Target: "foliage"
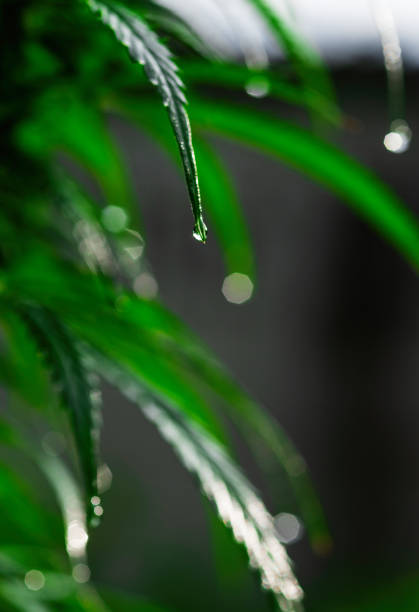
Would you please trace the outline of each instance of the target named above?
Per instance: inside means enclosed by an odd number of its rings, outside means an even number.
[[[252,566],[259,569],[264,587],[273,592],[282,610],[299,610],[302,593],[266,507],[236,464],[228,437],[214,407],[217,399],[257,454],[262,449],[281,465],[292,487],[314,547],[326,549],[331,541],[302,457],[267,411],[245,393],[202,343],[157,301],[138,295],[136,281],[146,268],[143,252],[142,226],[127,172],[104,115],[116,112],[151,134],[183,168],[194,217],[194,237],[206,242],[205,212],[223,252],[228,273],[241,273],[254,280],[255,270],[249,235],[232,182],[207,136],[218,132],[279,158],[338,194],[380,231],[415,267],[419,267],[419,230],[417,222],[395,195],[368,171],[309,130],[274,118],[257,108],[198,97],[201,85],[233,89],[261,82],[273,96],[307,110],[317,124],[339,125],[340,118],[326,69],[266,1],[247,0],[279,40],[290,62],[287,70],[218,59],[191,24],[181,19],[179,11],[162,9],[159,2],[94,0],[2,0],[0,8],[3,48],[1,72],[5,94],[0,107],[2,130],[0,180],[1,278],[0,324],[1,334],[0,374],[9,409],[1,415],[2,463],[0,467],[0,493],[3,503],[0,552],[0,603],[3,610],[160,610],[158,606],[96,589],[90,582],[86,546],[91,529],[99,523],[109,472],[99,455],[101,380],[109,380],[134,402],[173,448],[184,466],[196,476],[201,489],[247,552]],[[102,191],[98,203],[74,180],[62,153],[88,171]],[[57,498],[57,510],[48,509],[25,473],[26,465],[37,466],[38,477],[49,483]],[[168,44],[178,45],[180,71],[170,51]],[[170,37],[167,44],[155,34],[155,28]]]

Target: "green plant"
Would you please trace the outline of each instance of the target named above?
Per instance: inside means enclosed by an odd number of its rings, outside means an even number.
[[[123,602],[110,603],[89,583],[86,550],[88,531],[100,521],[108,471],[99,458],[100,418],[100,379],[108,380],[136,404],[172,446],[237,539],[244,544],[253,566],[260,570],[264,586],[273,592],[282,610],[299,610],[302,593],[274,528],[271,516],[236,464],[226,433],[211,400],[216,396],[249,444],[281,464],[297,499],[314,547],[327,548],[330,537],[303,461],[276,422],[238,386],[196,337],[157,301],[136,296],[131,287],[146,269],[141,234],[143,230],[124,163],[103,118],[105,111],[119,113],[152,134],[182,165],[194,216],[194,237],[206,242],[205,212],[222,249],[228,273],[254,278],[254,263],[246,226],[227,174],[206,136],[217,131],[280,158],[336,192],[392,242],[414,267],[419,266],[419,226],[397,197],[371,173],[311,131],[267,115],[258,109],[198,97],[200,85],[238,87],[261,82],[273,95],[308,110],[317,123],[339,124],[340,117],[325,68],[264,0],[249,0],[278,38],[290,60],[291,72],[229,64],[191,52],[190,44],[205,52],[205,41],[167,10],[154,13],[156,27],[167,28],[180,47],[182,75],[193,93],[187,106],[184,87],[168,47],[158,39],[147,18],[154,3],[99,0],[50,2],[39,0],[3,0],[0,5],[3,46],[1,73],[3,77],[1,191],[1,334],[0,377],[11,407],[1,419],[3,457],[0,480],[4,511],[0,549],[0,601],[2,609],[39,610],[94,610],[123,609]],[[63,517],[44,509],[22,472],[28,462],[36,464],[54,489]],[[56,153],[62,152],[89,171],[102,191],[102,204],[95,203]],[[62,439],[57,432],[72,440],[71,453],[59,454]],[[136,602],[133,609],[155,609],[147,603]],[[201,202],[198,174],[204,191]]]

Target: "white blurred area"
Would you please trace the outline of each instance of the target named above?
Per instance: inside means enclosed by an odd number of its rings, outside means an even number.
[[[399,36],[404,60],[407,66],[419,66],[419,0],[267,0],[272,7],[311,43],[315,46],[326,61],[332,64],[349,64],[360,59],[369,58],[373,61],[382,62],[382,50],[374,14],[378,10],[391,10]],[[274,38],[252,4],[251,0],[155,0],[155,3],[171,10],[190,26],[216,55],[232,59],[241,56],[250,64],[264,65],[268,57],[276,57],[280,52]]]

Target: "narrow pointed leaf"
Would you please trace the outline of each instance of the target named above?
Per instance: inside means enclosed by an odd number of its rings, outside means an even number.
[[[270,155],[277,157],[326,186],[345,201],[394,245],[415,268],[419,270],[419,226],[418,221],[393,192],[370,171],[333,146],[309,132],[291,123],[277,119],[267,115],[224,104],[196,101],[193,105],[193,120],[196,126],[208,131],[216,132],[240,141],[257,148]]]
[[[106,308],[99,305],[104,294],[98,293],[88,276],[75,277],[67,271],[59,270],[43,259],[37,267],[32,259],[28,266],[20,266],[8,280],[9,287],[18,294],[42,301],[44,305],[55,310],[79,337],[103,356],[124,368],[165,401],[175,402],[187,416],[198,423],[219,440],[226,441],[223,433],[207,405],[206,392],[208,388],[225,402],[225,409],[243,431],[246,438],[258,454],[262,441],[282,465],[290,481],[314,546],[321,551],[327,549],[330,539],[321,508],[309,479],[305,463],[279,426],[257,403],[250,399],[221,367],[214,358],[178,320],[157,303],[141,300],[125,294],[119,295],[117,312],[109,310],[108,306],[113,300],[111,287],[105,295]],[[95,302],[95,315],[91,317],[85,304]],[[101,322],[100,330],[94,323],[99,315]]]
[[[160,42],[155,34],[141,18],[119,4],[107,1],[87,0],[88,4],[92,10],[98,13],[102,22],[110,27],[119,41],[127,48],[133,60],[143,65],[150,82],[158,88],[163,103],[167,108],[172,126],[178,143],[195,220],[194,236],[205,243],[206,237],[206,227],[203,219],[200,192],[196,165],[189,119],[185,109],[186,101],[183,91],[183,84],[177,73],[177,68],[168,49]]]
[[[211,146],[201,135],[195,138],[195,151],[200,170],[200,177],[202,192],[205,198],[207,213],[215,235],[221,247],[228,273],[239,272],[254,278],[254,257],[248,229],[231,178]],[[162,123],[162,110],[146,101],[124,97],[115,101],[112,105],[113,109],[136,122],[140,128],[150,132],[155,139],[170,153],[173,158],[177,159],[175,142],[170,133]]]
[[[183,465],[197,477],[203,492],[214,504],[220,517],[231,529],[236,540],[245,546],[252,566],[261,572],[263,586],[274,593],[281,609],[287,612],[299,611],[302,591],[292,571],[286,552],[279,539],[275,529],[272,516],[268,512],[257,493],[219,443],[206,431],[193,422],[173,404],[162,403],[148,394],[130,377],[125,374],[123,370],[99,359],[96,368],[103,375],[139,406],[147,418],[155,424],[163,438],[173,447]]]
[[[68,412],[73,431],[79,458],[85,482],[86,494],[86,508],[92,511],[90,501],[93,496],[97,496],[98,449],[99,441],[100,417],[97,393],[93,389],[74,342],[66,330],[51,313],[45,309],[32,307],[26,307],[23,314],[35,335],[52,373],[52,377],[59,386],[63,404]]]
[[[126,208],[134,220],[137,216],[131,185],[119,150],[105,123],[103,116],[88,101],[81,98],[77,92],[70,87],[58,86],[47,91],[37,102],[33,110],[33,116],[19,125],[16,137],[20,146],[28,153],[39,158],[47,157],[56,152],[64,153],[91,173],[99,185],[108,203]]]
[[[331,539],[322,508],[310,478],[305,461],[277,421],[270,415],[269,411],[250,397],[216,359],[209,349],[202,344],[176,317],[159,304],[126,297],[120,313],[135,326],[146,327],[156,344],[156,348],[170,363],[178,363],[197,376],[197,384],[204,385],[214,394],[223,400],[223,408],[240,430],[262,465],[277,475],[277,462],[281,465],[289,481],[314,549],[320,553],[325,553],[330,549]],[[275,464],[273,466],[266,449],[270,452]]]

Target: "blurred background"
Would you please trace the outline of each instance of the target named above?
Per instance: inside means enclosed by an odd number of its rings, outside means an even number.
[[[293,530],[288,550],[306,593],[306,610],[419,610],[419,448],[418,441],[419,419],[419,284],[416,274],[389,245],[332,194],[278,162],[220,138],[212,139],[232,174],[245,211],[256,253],[257,281],[252,298],[239,306],[228,302],[221,291],[225,274],[219,250],[211,235],[205,248],[189,236],[190,217],[182,178],[154,142],[116,118],[111,118],[113,129],[124,150],[141,204],[147,236],[146,252],[157,284],[149,287],[151,294],[158,289],[161,300],[205,340],[245,388],[276,416],[307,461],[331,531],[334,547],[320,555],[313,552],[303,531]],[[104,521],[90,544],[90,555],[96,581],[143,594],[176,610],[271,610],[272,601],[258,589],[258,578],[247,572],[244,553],[237,552],[223,528],[214,526],[210,509],[201,499],[198,487],[177,461],[173,453],[143,416],[112,390],[105,392],[103,453],[114,475],[113,487],[106,496]],[[295,18],[329,64],[339,102],[347,118],[345,130],[331,136],[343,149],[375,171],[419,215],[418,191],[419,115],[419,8],[416,1],[391,2],[405,62],[405,118],[414,134],[409,149],[402,154],[389,153],[382,141],[390,126],[386,77],[380,39],[370,2],[338,2],[295,2]],[[284,487],[284,496],[277,495],[238,442],[237,451],[273,514],[298,511]],[[257,103],[278,116],[305,122],[304,115],[279,102],[263,98]],[[279,53],[257,22],[251,40],[261,39],[273,60],[280,61]],[[239,103],[249,104],[246,92],[234,96]],[[278,474],[277,490],[281,490],[282,475]]]

